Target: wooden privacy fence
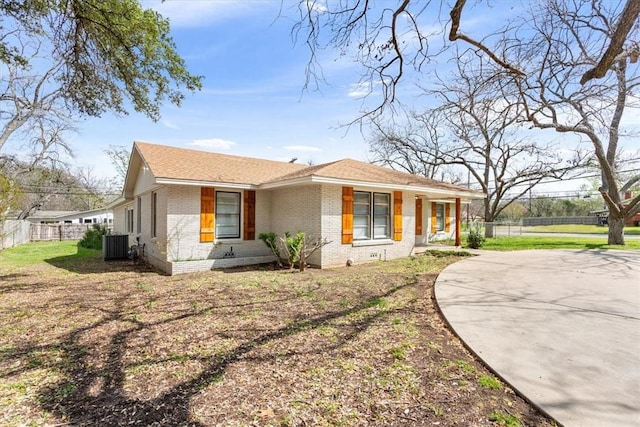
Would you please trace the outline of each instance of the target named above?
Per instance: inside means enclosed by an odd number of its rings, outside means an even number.
[[[60,241],[67,240],[79,240],[83,237],[86,230],[92,226],[92,224],[31,224],[30,229],[30,241],[52,241],[56,240]]]
[[[95,224],[45,224],[31,223],[25,220],[6,220],[0,223],[0,250],[9,248],[32,241],[51,241],[78,240],[82,239],[87,229],[91,228]]]

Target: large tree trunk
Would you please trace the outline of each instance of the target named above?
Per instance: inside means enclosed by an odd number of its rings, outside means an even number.
[[[494,218],[491,212],[490,202],[488,198],[484,198],[484,215],[485,227],[484,238],[494,238],[494,223],[493,225]]]
[[[485,222],[485,230],[484,237],[487,238],[493,238],[494,236],[494,226],[493,222]]]
[[[624,245],[624,235],[625,217],[615,217],[611,214],[609,215],[608,224],[609,229],[608,234],[608,245]]]

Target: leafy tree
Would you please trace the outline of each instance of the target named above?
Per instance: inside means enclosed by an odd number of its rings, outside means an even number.
[[[24,188],[25,196],[21,217],[26,217],[41,206],[57,206],[61,184],[74,187],[68,194],[76,209],[91,209],[104,203],[104,184],[92,177],[90,171],[70,172],[67,163],[72,153],[65,139],[67,134],[74,131],[74,123],[79,115],[99,116],[107,111],[124,114],[131,108],[157,121],[161,105],[166,100],[180,106],[184,90],[195,90],[201,88],[201,77],[190,75],[170,36],[168,20],[151,10],[145,10],[136,0],[5,0],[0,2],[2,25],[0,32],[0,162],[7,177]],[[8,140],[16,141],[16,145],[7,151]]]
[[[45,67],[58,84],[69,107],[89,116],[98,116],[107,111],[126,113],[126,102],[130,103],[135,111],[145,114],[154,120],[158,120],[160,103],[167,100],[179,106],[184,96],[181,89],[196,90],[201,87],[201,77],[191,75],[186,69],[184,61],[178,54],[170,34],[169,21],[153,10],[144,9],[137,0],[36,0],[30,1],[4,0],[0,4],[4,24],[0,36],[0,60],[6,64],[24,68],[39,67],[48,60],[56,67]],[[33,58],[33,45],[38,47],[38,62]],[[43,52],[43,46],[48,47],[48,52]]]
[[[0,238],[2,237],[3,223],[9,216],[12,211],[18,209],[24,196],[18,184],[13,180],[5,175],[4,171],[0,167]]]
[[[578,216],[589,216],[594,211],[603,209],[603,201],[598,197],[577,197],[573,199],[563,198],[555,198],[547,196],[539,196],[526,200],[522,200],[523,204],[527,210],[526,217],[555,217]]]
[[[99,208],[103,206],[116,195],[108,193],[108,184],[105,179],[99,179],[92,176],[91,171],[83,169],[72,170],[63,162],[52,161],[34,164],[18,160],[6,161],[0,161],[0,170],[5,178],[11,181],[16,187],[21,195],[19,202],[13,204],[13,210],[18,211],[18,217],[22,219],[29,217],[37,210],[89,210]],[[0,203],[8,196],[4,192],[0,192]]]
[[[506,207],[502,211],[499,219],[503,219],[509,221],[518,221],[522,219],[524,215],[526,209],[521,202],[517,202],[511,203]]]

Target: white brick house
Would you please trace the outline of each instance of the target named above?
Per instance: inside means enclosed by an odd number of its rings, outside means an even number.
[[[136,142],[133,147],[122,197],[114,207],[114,232],[129,235],[130,245],[138,241],[145,246],[145,259],[169,274],[273,261],[273,256],[258,236],[264,232],[304,232],[311,235],[325,237],[331,242],[315,253],[310,260],[311,264],[320,267],[344,265],[349,258],[356,262],[403,257],[412,254],[416,246],[444,238],[460,239],[460,206],[471,199],[484,198],[483,194],[461,187],[349,159],[312,166],[242,157]]]

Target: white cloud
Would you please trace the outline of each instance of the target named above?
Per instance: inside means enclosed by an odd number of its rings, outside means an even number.
[[[354,98],[361,98],[369,95],[373,92],[372,87],[372,82],[364,82],[352,83],[348,92],[348,96]]]
[[[189,145],[203,148],[212,149],[218,149],[227,150],[236,144],[235,142],[218,138],[212,138],[210,139],[197,139],[187,145]]]
[[[328,11],[328,8],[325,1],[321,0],[307,0],[307,7],[309,10],[314,11],[317,13],[324,13]]]
[[[319,148],[314,146],[298,145],[288,145],[283,147],[284,149],[292,151],[314,152],[319,152],[323,150]]]
[[[161,124],[170,129],[180,129],[179,126],[168,120],[163,120],[162,119]]]

